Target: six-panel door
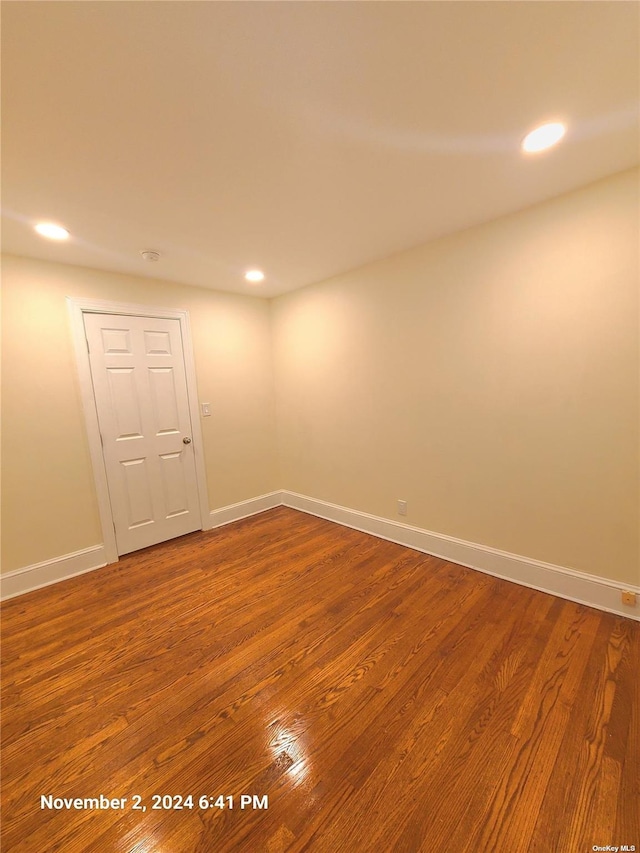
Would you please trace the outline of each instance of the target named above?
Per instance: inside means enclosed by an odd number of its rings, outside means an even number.
[[[124,554],[201,528],[197,485],[181,331],[179,320],[118,315],[84,313],[84,318],[95,398],[115,529],[118,553]]]

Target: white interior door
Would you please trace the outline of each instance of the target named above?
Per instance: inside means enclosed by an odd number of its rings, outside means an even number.
[[[201,528],[198,492],[180,320],[133,316],[84,313],[84,320],[92,379],[116,537],[118,554],[124,554]]]

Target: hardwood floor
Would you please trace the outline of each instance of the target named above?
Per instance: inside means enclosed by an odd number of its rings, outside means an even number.
[[[456,851],[503,853],[586,853],[598,846],[639,845],[640,722],[638,718],[639,624],[499,580],[292,510],[279,508],[208,533],[198,533],[124,557],[118,564],[6,602],[3,606],[3,850],[12,853],[121,853],[323,852]],[[128,798],[122,809],[53,808],[53,799],[96,798]]]

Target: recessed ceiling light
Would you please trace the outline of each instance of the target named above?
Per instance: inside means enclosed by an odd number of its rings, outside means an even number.
[[[263,281],[265,277],[264,273],[260,270],[256,269],[252,269],[245,273],[245,280],[252,282],[258,282]]]
[[[562,123],[554,122],[542,125],[535,129],[525,136],[522,143],[522,150],[528,153],[532,153],[544,150],[556,144],[565,135],[566,129]]]
[[[66,240],[69,236],[69,232],[61,226],[51,223],[39,223],[34,226],[37,233],[47,238],[55,240]]]

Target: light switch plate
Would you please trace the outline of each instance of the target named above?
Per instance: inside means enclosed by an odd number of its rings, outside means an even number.
[[[209,403],[201,403],[201,412],[203,417],[207,417],[211,415],[211,404]]]

